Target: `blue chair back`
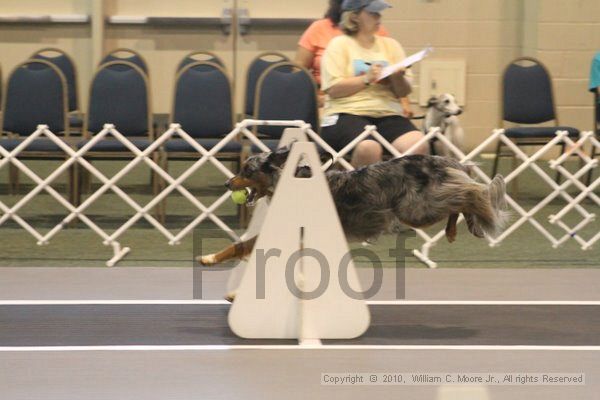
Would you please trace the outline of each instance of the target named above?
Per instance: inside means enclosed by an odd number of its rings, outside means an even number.
[[[53,64],[44,60],[29,60],[18,65],[8,77],[6,93],[3,101],[2,130],[23,136],[29,135],[35,131],[38,124],[46,124],[53,133],[65,132],[68,136],[69,130],[67,119],[67,110],[68,106],[66,80],[61,71]]]
[[[254,115],[261,120],[302,120],[312,125],[313,130],[319,132],[318,115],[317,86],[310,73],[304,68],[289,62],[281,62],[270,67],[260,76],[257,86]],[[280,138],[285,127],[281,126],[260,126],[259,131],[271,138],[276,139]]]
[[[135,65],[141,69],[148,76],[148,70],[147,63],[141,55],[135,51],[130,49],[120,48],[112,51],[105,56],[100,62],[100,66],[106,63],[114,61],[122,61],[131,63]],[[112,68],[121,68],[121,66],[116,65]],[[120,55],[124,53],[129,55],[125,56]]]
[[[246,78],[245,100],[244,113],[249,116],[254,115],[254,110],[255,108],[254,103],[256,95],[256,86],[259,79],[265,70],[275,64],[285,61],[289,61],[289,58],[282,54],[278,53],[264,53],[257,56],[249,65]]]
[[[74,111],[79,110],[77,77],[76,68],[72,59],[67,53],[60,49],[56,48],[45,48],[38,51],[31,56],[32,59],[38,59],[45,60],[53,64],[59,68],[65,77],[67,85],[68,95],[68,111]],[[56,55],[50,55],[47,53],[53,53]]]
[[[504,72],[502,79],[502,92],[503,120],[521,124],[537,124],[556,120],[556,116],[551,79],[548,71],[544,65],[535,59],[527,57],[520,57],[511,62]],[[524,62],[532,65],[520,65]]]
[[[177,72],[181,71],[183,67],[195,62],[203,61],[215,64],[225,69],[224,61],[216,55],[210,52],[206,51],[196,51],[190,53],[183,58],[180,62],[177,67]],[[209,65],[203,64],[199,64],[194,67],[196,69],[205,69],[209,71],[213,68]]]
[[[175,85],[174,101],[171,117],[171,122],[179,123],[184,131],[194,138],[221,138],[232,130],[234,120],[231,84],[223,68],[215,63],[201,61],[186,65],[177,75]]]
[[[88,110],[84,128],[86,132],[97,133],[103,129],[103,124],[112,123],[120,133],[126,136],[148,136],[153,137],[153,132],[151,119],[152,115],[150,103],[150,94],[147,77],[139,67],[129,62],[113,61],[100,66],[93,79],[91,84]]]

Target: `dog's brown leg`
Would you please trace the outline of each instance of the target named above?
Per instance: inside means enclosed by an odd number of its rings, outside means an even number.
[[[256,236],[244,241],[235,243],[216,253],[204,256],[199,256],[195,259],[202,265],[215,265],[233,259],[241,259],[247,257],[251,253],[257,238]]]
[[[469,231],[475,236],[479,238],[484,238],[485,236],[484,232],[478,224],[476,224],[475,220],[473,215],[469,213],[462,213],[465,218]]]
[[[458,214],[451,214],[448,219],[447,224],[445,231],[446,236],[449,243],[451,243],[455,241],[457,234],[457,230],[456,223],[457,225]]]

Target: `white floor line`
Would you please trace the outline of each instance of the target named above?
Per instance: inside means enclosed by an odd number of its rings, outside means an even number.
[[[231,304],[225,300],[0,300],[0,305],[227,305]],[[502,305],[506,306],[511,305],[541,305],[545,306],[558,305],[589,305],[596,306],[600,305],[600,301],[581,301],[559,300],[534,300],[530,301],[526,300],[507,301],[499,300],[482,301],[472,300],[392,300],[388,301],[367,301],[367,304],[376,306],[381,305]]]
[[[90,300],[0,300],[0,305],[227,305],[231,303],[225,300],[101,300],[103,299],[97,300],[92,299]]]
[[[418,350],[469,351],[600,351],[600,346],[531,346],[473,345],[379,345],[302,345],[138,345],[125,345],[123,346],[28,346],[0,347],[0,352],[59,352],[128,351],[212,351],[235,350]]]
[[[600,301],[592,301],[560,300],[479,300],[392,300],[390,301],[367,301],[367,304],[372,305],[596,305],[594,306],[600,305]]]

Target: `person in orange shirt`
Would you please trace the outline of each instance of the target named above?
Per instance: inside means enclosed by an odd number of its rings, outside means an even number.
[[[316,82],[320,87],[321,81],[320,73],[321,69],[321,60],[327,46],[332,39],[343,34],[342,30],[339,27],[342,11],[341,6],[343,0],[329,0],[329,7],[323,19],[318,20],[313,22],[302,35],[298,43],[298,47],[294,61],[298,64],[305,67],[311,71]],[[412,117],[414,114],[411,109],[408,97],[403,97],[401,100],[404,116],[408,118]],[[376,34],[382,36],[389,36],[384,27],[380,27]],[[324,95],[322,92],[319,97],[320,106],[323,106],[324,100]]]

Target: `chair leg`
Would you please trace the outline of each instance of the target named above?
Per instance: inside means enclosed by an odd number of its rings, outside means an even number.
[[[497,173],[498,169],[499,162],[501,151],[503,145],[502,141],[498,141],[496,151],[491,177],[493,178]]]
[[[75,163],[69,167],[69,201],[73,206],[78,207],[80,203],[79,202],[78,192],[79,192],[78,186],[79,172],[79,167],[77,163]],[[69,227],[76,225],[78,221],[77,216],[66,226]]]
[[[167,197],[162,200],[158,204],[160,220],[159,220],[163,225],[166,221]],[[164,171],[168,173],[168,158],[165,152],[159,156],[159,165]],[[166,186],[166,184],[164,180],[158,176],[156,176],[155,179],[158,180],[158,189],[157,194],[163,191]]]
[[[10,190],[11,194],[15,194],[18,192],[19,188],[19,170],[15,165],[11,163],[9,167],[9,182]]]
[[[593,172],[595,168],[591,168],[588,172],[587,174],[586,181],[586,186],[590,186],[593,173]],[[593,159],[596,157],[596,147],[592,145],[591,156],[590,158]]]
[[[510,191],[511,196],[513,197],[517,197],[519,191],[518,180],[516,176],[512,181]],[[513,154],[511,158],[511,171],[514,171],[517,167],[517,157]]]
[[[160,190],[160,180],[156,172],[152,168],[150,172],[151,176],[150,182],[152,187],[152,193],[155,198]],[[153,209],[154,216],[161,224],[164,223],[162,212],[162,206],[160,201]],[[153,161],[160,166],[161,164],[161,156],[158,152],[154,152],[151,156]]]
[[[84,190],[83,180],[84,181],[85,174],[87,170],[78,165],[77,164],[75,171],[75,175],[74,179],[75,181],[74,200],[75,202],[74,204],[77,208],[82,202],[82,194]]]
[[[156,184],[156,176],[155,172],[151,170],[150,172],[150,176],[149,183],[150,181],[150,186],[154,187]]]
[[[560,184],[562,176],[561,175],[559,171],[557,170],[556,174],[555,181],[557,184]],[[561,148],[560,155],[562,156],[565,152],[566,148],[566,144],[564,141],[560,143]]]
[[[68,177],[68,182],[69,202],[74,205],[75,205],[76,198],[75,193],[75,188],[74,190],[75,185],[76,173],[76,165],[74,164],[69,167],[68,172],[69,176]]]
[[[90,193],[92,189],[92,176],[91,172],[84,168],[79,168],[79,175],[78,188],[80,193],[79,200],[81,197],[81,193]],[[91,160],[87,160],[90,164],[91,164]]]
[[[8,190],[10,195],[14,195],[15,194],[13,182],[14,181],[13,176],[13,165],[9,163],[8,168]]]

